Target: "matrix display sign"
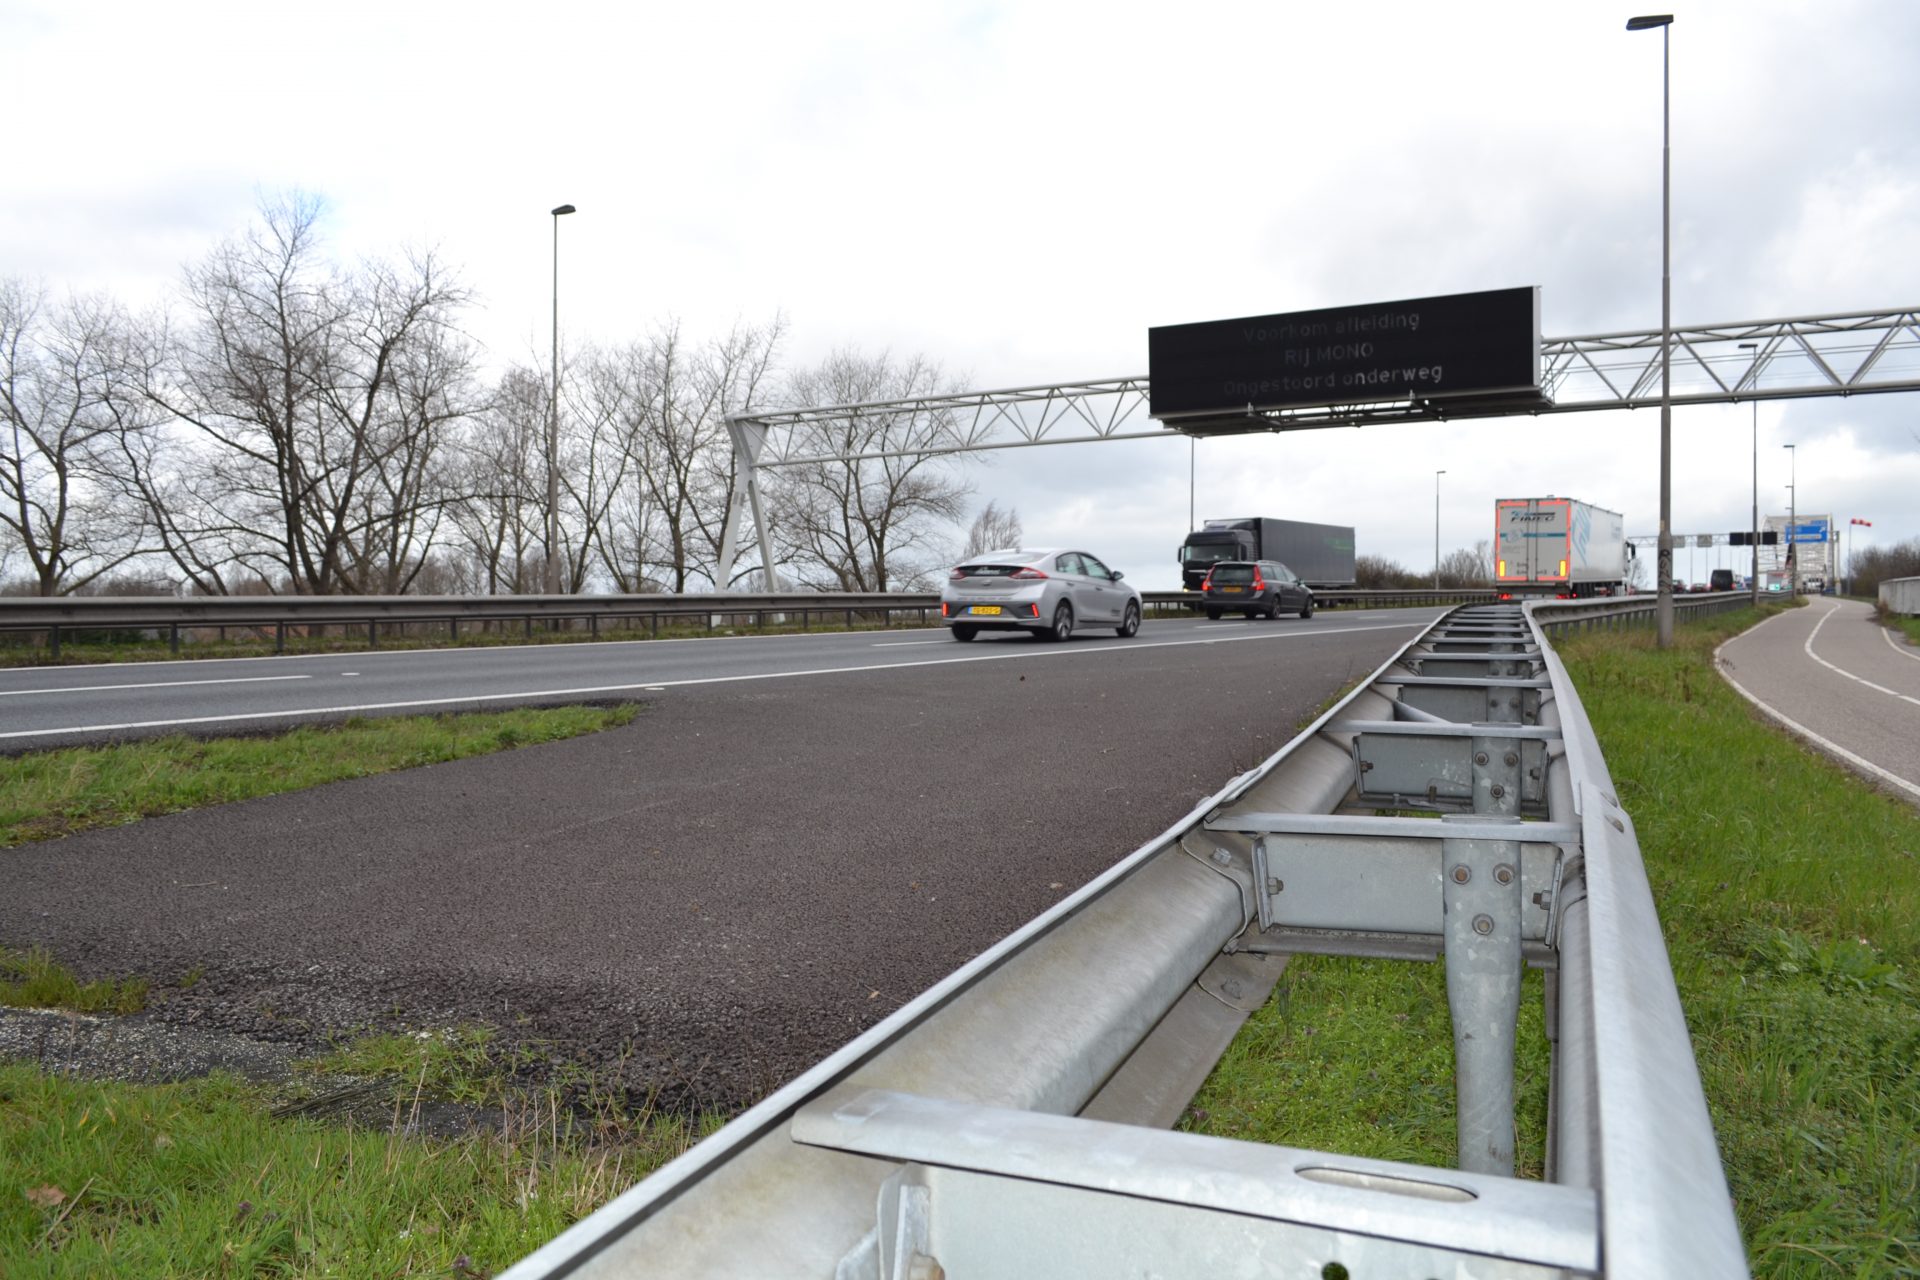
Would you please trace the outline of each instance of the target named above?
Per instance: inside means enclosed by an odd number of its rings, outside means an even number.
[[[1538,396],[1540,376],[1539,290],[1535,286],[1357,306],[1152,328],[1149,332],[1150,413],[1159,417],[1395,400],[1523,393]]]

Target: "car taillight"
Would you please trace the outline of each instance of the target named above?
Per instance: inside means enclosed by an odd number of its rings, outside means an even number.
[[[941,605],[943,618],[950,616],[950,607],[948,603],[943,601]]]
[[[1261,575],[1256,568],[1252,583],[1252,590],[1257,591],[1264,590],[1265,584]]]
[[[1034,568],[1028,567],[1019,570],[1009,575],[1011,580],[1045,580],[1049,575]]]
[[[955,567],[950,572],[949,577],[950,581],[958,581],[967,577],[968,575],[964,567]]]
[[[1031,616],[1037,619],[1040,615],[1037,602],[1032,604],[1030,604]]]
[[[1211,582],[1212,570],[1208,570],[1200,585],[1199,590],[1203,592],[1210,588]]]

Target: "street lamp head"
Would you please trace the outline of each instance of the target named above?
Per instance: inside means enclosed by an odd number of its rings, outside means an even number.
[[[1626,26],[1627,31],[1635,31],[1665,27],[1670,25],[1673,21],[1673,15],[1669,14],[1647,15],[1630,18]]]
[[[564,204],[551,210],[553,216],[558,216],[572,214],[577,211],[575,206],[571,204]]]

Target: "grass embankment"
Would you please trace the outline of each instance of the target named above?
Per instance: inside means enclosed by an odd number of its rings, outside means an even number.
[[[0,1063],[0,1272],[10,1277],[175,1276],[486,1276],[495,1274],[702,1136],[699,1126],[672,1117],[605,1114],[587,1124],[548,1097],[500,1102],[501,1129],[447,1142],[272,1115],[273,1096],[227,1075],[150,1088],[51,1076],[30,1065]]]
[[[0,758],[0,847],[55,837],[147,817],[307,788],[335,781],[457,759],[599,731],[631,722],[638,708],[569,706],[433,716],[351,719],[338,726],[313,726],[271,736],[203,739],[178,736],[99,747],[69,748]]]
[[[1756,619],[1742,612],[1681,626],[1674,649],[1660,653],[1647,634],[1574,638],[1559,645],[1597,732],[1622,802],[1633,813],[1752,1267],[1760,1277],[1920,1275],[1920,817],[1765,724],[1711,669],[1712,648]],[[1255,1017],[1198,1097],[1188,1126],[1208,1132],[1443,1166],[1455,1162],[1451,1039],[1441,967],[1307,957],[1292,962],[1274,1000]],[[1547,1055],[1540,1034],[1538,985],[1530,981],[1520,1033],[1520,1172],[1540,1173]]]

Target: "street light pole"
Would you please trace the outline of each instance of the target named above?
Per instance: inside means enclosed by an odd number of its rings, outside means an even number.
[[[1435,562],[1434,585],[1436,592],[1440,589],[1440,484],[1439,478],[1447,472],[1443,469],[1435,472],[1436,483],[1435,494]]]
[[[1786,562],[1789,579],[1789,594],[1795,596],[1799,594],[1799,572],[1796,537],[1797,521],[1797,444],[1785,444],[1783,448],[1790,452],[1790,512],[1786,543]]]
[[[1752,602],[1757,608],[1760,592],[1758,579],[1759,553],[1759,536],[1757,494],[1757,395],[1752,403],[1752,447],[1753,461],[1751,531],[1751,556],[1750,593]],[[1755,366],[1750,372],[1751,385],[1750,390],[1757,391],[1757,343],[1740,343],[1740,349],[1755,352]]]
[[[571,203],[552,208],[553,233],[552,384],[546,446],[547,481],[543,589],[550,594],[560,591],[557,554],[558,532],[558,411],[560,388],[560,357],[558,331],[558,217],[575,213],[577,209]]]
[[[1671,495],[1671,456],[1670,177],[1670,67],[1668,30],[1674,20],[1670,13],[1629,18],[1627,31],[1660,28],[1663,42],[1662,81],[1663,152],[1662,169],[1662,319],[1660,452],[1657,605],[1657,641],[1659,648],[1671,647],[1673,629]]]

